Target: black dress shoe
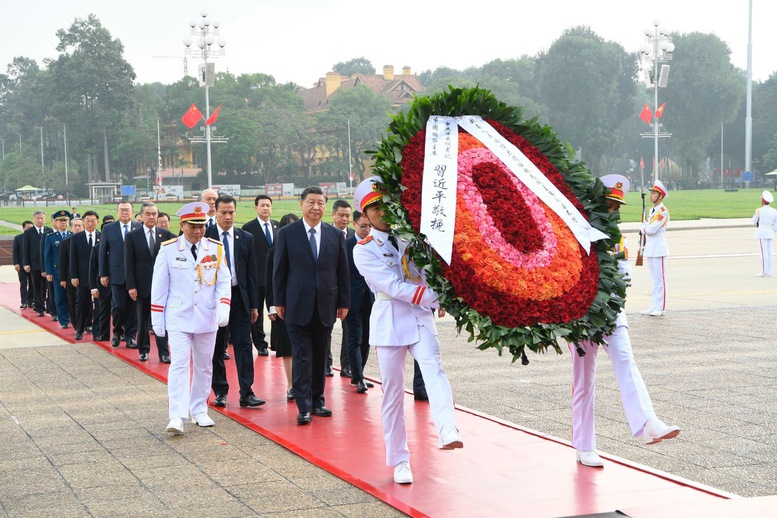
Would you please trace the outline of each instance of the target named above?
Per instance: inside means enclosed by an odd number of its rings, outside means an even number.
[[[294,400],[294,396],[291,388],[287,392],[287,401],[292,401]]]
[[[267,348],[266,347],[264,348],[258,349],[258,356],[268,356],[269,354],[269,352]]]
[[[84,335],[80,332],[76,332],[74,338],[76,340],[81,340],[83,336]]]
[[[62,324],[61,327],[61,329],[68,329],[70,327],[69,324]]]
[[[374,386],[374,384],[368,381],[364,380],[362,380],[367,388],[373,388]],[[351,385],[354,386],[358,386],[358,382],[351,381]]]
[[[26,309],[27,307],[27,305],[26,304],[22,304],[21,306],[20,304],[20,309]]]
[[[298,414],[297,419],[297,424],[300,425],[306,425],[310,423],[311,423],[312,419],[311,412],[306,412],[308,413],[304,413]]]
[[[328,417],[332,416],[332,411],[323,405],[322,407],[317,407],[312,410],[312,414],[321,417]]]
[[[230,359],[230,355],[226,352],[224,352],[223,360],[224,358],[224,360],[228,360]]]
[[[346,377],[350,378],[352,377],[352,373],[350,369],[351,368],[342,368],[340,372],[340,376],[342,377]]]
[[[126,347],[132,349],[138,349],[139,347],[135,340],[130,338],[126,342]]]
[[[214,406],[223,408],[227,406],[227,395],[225,394],[220,394],[215,396],[214,402]]]
[[[325,376],[329,377],[333,377],[334,376],[334,372],[332,368],[328,366],[325,372]]]
[[[139,361],[143,362],[148,360],[148,353],[140,353],[139,356]]]
[[[120,344],[120,339],[118,336],[114,336],[111,340],[111,346],[114,347],[118,347]]]
[[[52,321],[56,321],[58,320],[58,316],[56,315],[52,315]]]
[[[246,398],[241,398],[239,401],[240,407],[257,407],[266,404],[264,400],[257,398],[253,395],[251,395]]]
[[[356,390],[357,393],[366,393],[368,389],[368,388],[363,380],[358,382]]]
[[[85,328],[85,332],[89,334],[91,334],[93,333],[93,329],[92,326],[86,326]]]
[[[423,392],[419,391],[414,393],[414,400],[416,401],[427,402],[429,401],[427,393],[425,391]]]
[[[171,362],[170,357],[166,355],[162,355],[160,358],[160,362],[163,364],[170,364]]]
[[[44,313],[42,311],[38,311],[40,312],[37,312],[37,316],[40,317],[44,317]]]

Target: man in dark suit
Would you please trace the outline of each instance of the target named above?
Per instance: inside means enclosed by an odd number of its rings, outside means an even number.
[[[348,337],[346,347],[351,368],[351,384],[355,386],[357,393],[365,393],[373,384],[364,380],[363,368],[366,363],[369,352],[369,321],[374,300],[374,297],[364,278],[360,273],[353,260],[353,251],[358,241],[366,238],[369,234],[371,227],[369,220],[362,212],[355,211],[353,216],[355,234],[346,240],[346,245],[350,268],[351,290],[351,306],[344,323],[346,330],[343,335]]]
[[[89,280],[88,284],[90,291],[90,295],[94,302],[93,323],[93,336],[95,341],[106,341],[110,340],[110,328],[112,291],[110,287],[106,287],[100,282],[99,271],[99,244],[102,239],[102,233],[100,233],[94,246],[92,247],[89,264]],[[107,225],[103,224],[102,229]]]
[[[33,293],[30,274],[25,271],[23,267],[23,249],[24,231],[33,226],[32,222],[28,220],[23,222],[22,227],[23,232],[15,236],[13,241],[12,258],[13,264],[17,274],[20,284],[20,300],[21,302],[20,309],[24,309],[32,306],[33,297]]]
[[[100,281],[103,286],[111,288],[113,328],[112,347],[118,347],[123,335],[127,348],[138,348],[134,338],[137,330],[137,319],[135,309],[135,302],[129,297],[126,286],[124,258],[124,241],[128,233],[141,225],[132,220],[133,216],[133,205],[129,202],[120,202],[117,207],[117,214],[118,220],[104,227],[99,250],[99,269]]]
[[[23,235],[22,254],[22,264],[24,271],[30,274],[33,290],[33,308],[40,318],[45,310],[46,299],[47,281],[42,275],[43,271],[42,255],[44,236],[53,229],[44,225],[45,221],[45,212],[36,209],[33,215],[33,226],[24,231]]]
[[[227,195],[220,195],[215,202],[216,212],[216,224],[206,230],[205,237],[222,242],[226,259],[231,273],[231,302],[228,327],[219,328],[216,337],[216,343],[213,356],[213,373],[211,385],[215,395],[214,406],[226,407],[229,387],[227,380],[224,357],[227,346],[227,331],[229,331],[233,345],[235,365],[237,370],[240,393],[239,403],[241,407],[258,407],[266,402],[256,397],[252,388],[254,380],[254,362],[251,335],[251,325],[258,319],[257,265],[252,233],[234,227],[237,200]]]
[[[139,361],[147,361],[150,348],[150,339],[149,334],[151,314],[150,302],[153,268],[161,243],[176,237],[170,232],[156,226],[158,214],[157,206],[151,202],[145,202],[141,207],[140,212],[144,225],[129,232],[126,237],[124,245],[125,255],[125,278],[129,297],[135,302],[137,323],[137,344],[139,351]],[[155,341],[157,345],[159,359],[161,363],[170,364],[170,356],[166,336],[156,336]]]
[[[259,195],[254,200],[257,217],[243,225],[242,229],[252,234],[255,248],[255,255],[257,262],[257,288],[259,308],[259,315],[251,330],[253,343],[261,357],[269,355],[266,334],[264,330],[264,309],[266,298],[266,274],[268,249],[273,246],[277,229],[278,222],[271,219],[272,209],[272,199],[266,195]]]
[[[343,233],[345,240],[354,235],[354,230],[349,225],[351,220],[352,210],[351,206],[346,200],[338,199],[333,204],[332,217],[334,226]],[[340,377],[352,377],[349,361],[349,356],[347,352],[347,331],[345,321],[341,322],[342,332],[342,336],[340,352]],[[331,338],[327,352],[327,361],[326,376],[333,376],[334,374],[332,367],[333,361],[331,350]]]
[[[292,345],[293,394],[299,411],[297,422],[301,426],[310,423],[313,415],[329,417],[333,412],[325,406],[324,394],[327,345],[336,319],[345,319],[350,305],[350,277],[344,237],[341,231],[322,221],[327,200],[320,187],[308,187],[302,192],[300,204],[304,218],[282,228],[277,235],[273,268],[273,297],[278,317],[285,320]]]
[[[67,310],[72,324],[76,327],[75,320],[76,316],[76,303],[77,291],[76,287],[72,285],[70,275],[71,253],[71,244],[74,236],[84,231],[84,225],[81,217],[71,219],[70,224],[72,233],[61,242],[59,253],[59,284],[65,291],[67,302]]]
[[[70,248],[70,268],[69,275],[71,285],[76,289],[75,315],[74,320],[75,340],[81,340],[84,333],[90,327],[94,330],[92,323],[94,302],[91,295],[89,277],[90,260],[92,251],[99,243],[101,233],[96,230],[99,215],[94,210],[88,210],[83,214],[84,232],[75,234],[71,239]],[[98,338],[99,334],[95,332],[93,337]]]

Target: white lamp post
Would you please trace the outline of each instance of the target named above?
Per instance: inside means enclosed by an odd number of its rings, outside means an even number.
[[[209,87],[213,86],[215,78],[215,63],[209,63],[209,58],[215,58],[224,55],[226,42],[219,34],[219,22],[208,18],[208,12],[204,10],[200,11],[201,20],[192,19],[189,23],[190,27],[190,35],[184,37],[183,42],[186,48],[185,54],[199,57],[203,60],[198,69],[199,84],[205,88],[206,109],[205,114],[206,120],[210,117],[209,98]],[[208,188],[212,188],[211,143],[211,127],[205,124],[205,139],[207,150],[207,166]]]
[[[654,138],[654,153],[653,176],[654,181],[659,179],[659,155],[658,146],[659,138],[670,138],[671,134],[660,131],[660,120],[655,115],[659,107],[658,100],[658,88],[665,88],[667,84],[670,65],[662,64],[659,71],[659,64],[671,60],[675,47],[668,36],[668,31],[655,19],[652,28],[646,28],[644,32],[646,40],[640,47],[639,51],[643,61],[649,86],[652,85],[654,89],[653,131],[649,133],[643,133],[642,138]]]

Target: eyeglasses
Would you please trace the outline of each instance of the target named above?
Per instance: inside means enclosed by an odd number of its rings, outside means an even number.
[[[363,230],[367,230],[371,228],[371,226],[370,224],[366,224],[362,225],[361,224],[357,224],[358,227]]]

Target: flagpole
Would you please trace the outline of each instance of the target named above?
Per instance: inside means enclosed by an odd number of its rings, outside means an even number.
[[[157,118],[157,129],[158,151],[158,163],[157,176],[155,184],[159,187],[163,186],[162,185],[162,169],[161,146],[160,121]],[[159,190],[156,191],[159,192]]]
[[[63,130],[64,152],[65,178],[65,185],[67,204],[69,207],[70,203],[69,193],[68,176],[68,167],[67,148],[66,125],[67,124],[63,124]]]

